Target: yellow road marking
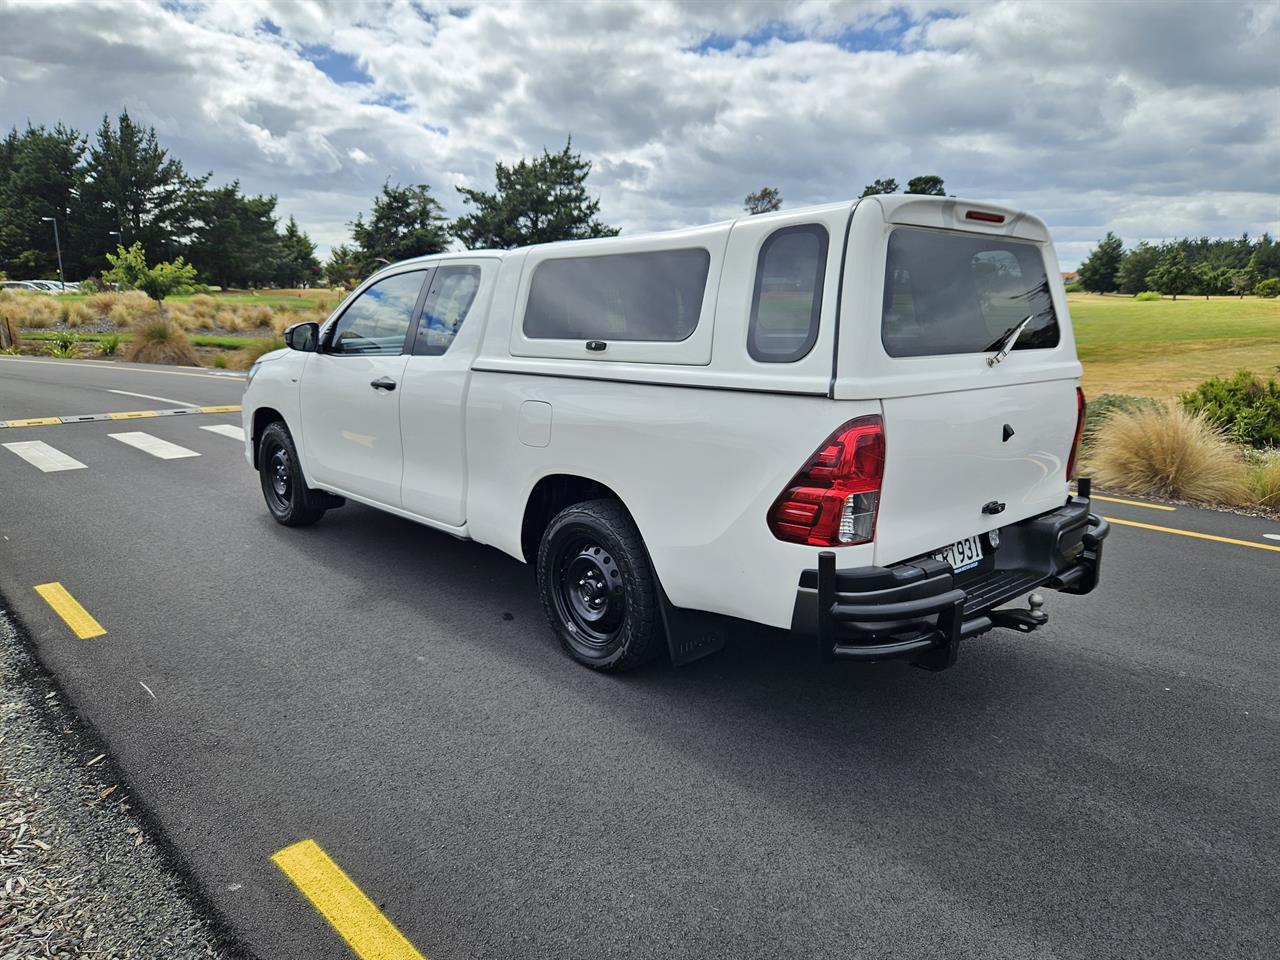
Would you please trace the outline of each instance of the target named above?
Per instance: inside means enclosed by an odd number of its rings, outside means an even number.
[[[108,414],[112,420],[129,420],[143,418],[158,417],[159,413],[154,410],[147,410],[145,411],[115,412]]]
[[[1131,506],[1146,508],[1165,511],[1174,511],[1178,508],[1172,506],[1111,497],[1095,494],[1091,494],[1091,499]]]
[[[336,930],[361,960],[426,960],[346,874],[311,838],[279,850],[271,859]]]
[[[106,630],[66,589],[59,581],[34,586],[36,591],[80,639],[89,639],[106,634]]]
[[[107,419],[114,420],[129,420],[158,417],[168,415],[200,413],[209,414],[237,413],[241,411],[241,405],[224,405],[222,406],[190,407],[161,410],[131,411],[101,414],[69,416],[65,421],[59,417],[47,417],[0,421],[0,428],[15,428],[39,426],[60,425],[66,422],[79,423],[99,421]]]
[[[1111,523],[1165,533],[1180,535],[1201,539],[1259,549],[1266,551],[1280,552],[1280,546],[1276,546],[1180,529],[1154,525],[1111,517],[1104,517]]]
[[[33,426],[56,425],[61,423],[60,419],[56,417],[41,417],[37,418],[18,419],[5,421],[5,427],[28,427]]]

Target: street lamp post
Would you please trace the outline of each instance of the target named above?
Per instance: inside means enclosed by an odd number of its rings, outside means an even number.
[[[60,279],[60,285],[62,292],[65,292],[65,278],[61,253],[57,222],[55,217],[42,217],[42,221],[53,223]]]

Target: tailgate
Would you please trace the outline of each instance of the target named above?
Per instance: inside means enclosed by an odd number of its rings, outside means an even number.
[[[983,533],[1061,506],[1066,496],[1066,468],[1077,423],[1076,381],[1063,379],[883,400],[886,461],[875,539],[875,564],[884,565],[905,560],[979,533]],[[983,507],[994,501],[1006,505],[998,514],[983,513]]]

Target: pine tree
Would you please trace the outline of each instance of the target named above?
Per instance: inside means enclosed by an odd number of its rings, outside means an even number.
[[[366,275],[386,264],[443,251],[449,244],[448,223],[441,204],[431,193],[428,185],[405,187],[386,183],[374,201],[369,221],[365,222],[361,213],[351,225],[360,275]]]
[[[1105,237],[1080,265],[1078,270],[1080,282],[1086,291],[1097,293],[1110,293],[1119,289],[1118,275],[1124,255],[1122,240],[1109,231]]]
[[[617,235],[620,231],[598,220],[600,201],[588,195],[584,184],[592,165],[573,152],[571,137],[562,151],[552,154],[544,149],[543,155],[508,166],[500,162],[495,165],[495,190],[490,192],[458,187],[471,211],[454,222],[453,233],[468,248],[509,248],[531,244]]]
[[[160,146],[154,129],[140,127],[123,111],[114,127],[105,115],[94,142],[89,148],[78,202],[73,205],[73,240],[86,272],[95,271],[104,265],[104,253],[115,248],[118,239],[111,234],[117,230],[124,245],[141,242],[148,255],[158,260],[170,260],[180,252],[193,233],[198,197],[209,177],[193,178],[187,175],[182,164]]]
[[[322,268],[315,256],[315,245],[306,233],[299,228],[294,217],[290,216],[280,240],[281,252],[274,281],[281,287],[297,287],[310,285],[318,280]]]
[[[779,191],[773,187],[766,186],[756,192],[748,194],[744,201],[744,210],[751,215],[761,214],[775,211],[781,208],[783,199]]]

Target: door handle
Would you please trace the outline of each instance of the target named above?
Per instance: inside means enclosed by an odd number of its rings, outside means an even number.
[[[378,379],[371,381],[370,386],[374,388],[389,391],[394,391],[397,385],[395,381],[387,377],[383,377]]]

